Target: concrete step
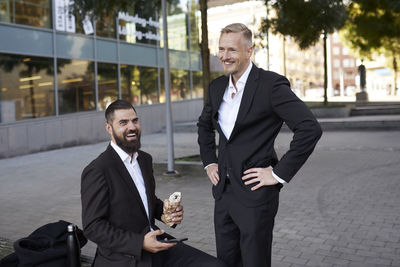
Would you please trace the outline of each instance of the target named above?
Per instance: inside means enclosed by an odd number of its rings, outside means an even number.
[[[400,114],[400,105],[370,105],[366,106],[357,106],[351,109],[350,114],[350,116],[358,116],[379,115],[396,115]]]
[[[381,131],[382,130],[400,130],[400,114],[393,114],[395,115],[356,116],[341,118],[318,118],[319,123],[324,131],[347,130],[358,130],[362,129],[375,130]],[[189,133],[197,132],[197,122],[184,122],[180,123],[174,123],[174,132],[180,133],[184,132]],[[285,124],[282,129],[284,131],[288,131],[288,128]],[[162,131],[165,132],[165,129]]]

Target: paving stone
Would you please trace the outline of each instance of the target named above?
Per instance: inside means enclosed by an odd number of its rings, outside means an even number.
[[[289,263],[300,264],[305,265],[308,260],[306,259],[299,258],[297,257],[285,256],[282,261],[285,262]]]
[[[349,260],[337,258],[338,257],[331,257],[327,256],[323,261],[323,262],[330,263],[331,263],[335,265],[342,266],[347,266],[350,262]]]

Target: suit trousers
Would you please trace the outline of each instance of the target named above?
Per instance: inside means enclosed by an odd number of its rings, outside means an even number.
[[[279,200],[279,194],[269,202],[255,207],[250,207],[246,206],[242,199],[238,199],[232,190],[232,185],[228,182],[225,186],[225,188],[221,198],[215,201],[214,220],[215,226],[217,257],[226,263],[230,267],[266,267],[271,266],[271,259],[272,237],[275,216],[278,210]]]
[[[152,255],[152,267],[228,267],[222,261],[204,252],[187,245],[183,243],[178,243],[177,245],[167,250],[156,253]]]

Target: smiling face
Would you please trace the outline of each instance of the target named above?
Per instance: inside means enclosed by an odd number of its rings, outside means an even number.
[[[235,83],[245,71],[248,66],[250,62],[250,58],[253,50],[251,44],[246,40],[241,32],[231,32],[229,33],[222,33],[219,40],[219,51],[218,56],[223,66],[225,75],[227,76],[232,75]]]
[[[111,121],[106,123],[106,129],[110,136],[113,142],[119,146],[123,150],[127,153],[131,155],[136,152],[140,147],[140,138],[141,132],[140,127],[139,120],[136,113],[133,109],[119,109],[114,111]]]

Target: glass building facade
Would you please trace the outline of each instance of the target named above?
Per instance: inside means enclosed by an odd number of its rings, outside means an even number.
[[[0,0],[0,123],[7,123],[34,118],[53,116],[79,112],[104,110],[108,104],[118,98],[126,99],[135,105],[150,105],[165,102],[163,62],[162,21],[156,8],[148,1],[149,5],[119,13],[117,17],[103,15],[94,21],[69,12],[67,0]],[[199,33],[200,17],[197,0],[178,0],[168,7],[168,30],[170,54],[171,82],[171,101],[179,101],[203,97],[201,74],[201,62],[199,48]]]

